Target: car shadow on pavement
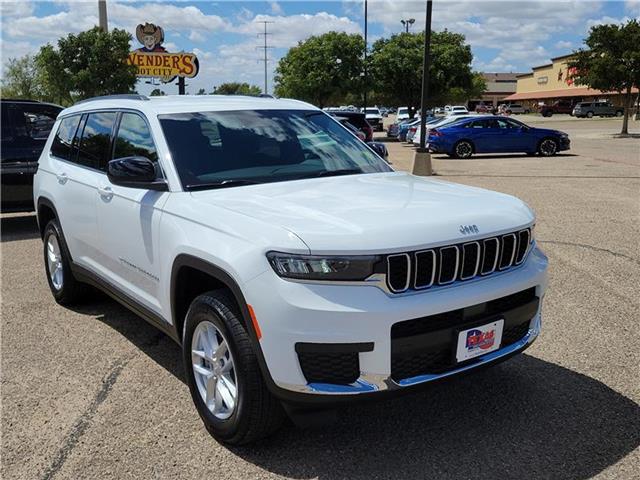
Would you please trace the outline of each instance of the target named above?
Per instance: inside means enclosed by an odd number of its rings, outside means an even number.
[[[7,242],[38,238],[40,234],[39,234],[37,222],[35,215],[23,215],[21,216],[3,216],[0,218],[1,238],[1,242]]]
[[[570,153],[559,153],[550,157],[545,157],[537,155],[531,155],[516,153],[518,154],[475,154],[468,158],[452,158],[445,154],[433,153],[433,158],[441,160],[466,161],[500,159],[533,159],[554,161],[552,160],[565,157],[575,157],[579,155]]]
[[[640,445],[640,406],[597,380],[555,364],[523,354],[504,363],[477,373],[430,386],[425,390],[389,400],[346,406],[338,412],[338,422],[319,429],[299,429],[289,424],[273,436],[254,445],[230,448],[233,453],[261,468],[282,476],[303,479],[381,478],[398,479],[421,478],[455,479],[466,478],[482,479],[533,478],[587,479],[620,460]],[[120,333],[144,353],[180,380],[184,381],[180,348],[168,337],[105,296],[104,300],[76,310],[93,316]]]

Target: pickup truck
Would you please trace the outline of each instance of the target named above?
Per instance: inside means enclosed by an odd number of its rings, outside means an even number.
[[[606,117],[604,116],[614,116],[619,117],[623,115],[624,111],[623,107],[613,105],[609,102],[580,102],[575,107],[572,114],[577,117],[582,117],[591,118],[594,116]]]
[[[572,115],[575,103],[570,101],[556,101],[549,105],[544,105],[540,106],[539,110],[540,114],[544,117],[550,117],[554,114],[568,114]]]

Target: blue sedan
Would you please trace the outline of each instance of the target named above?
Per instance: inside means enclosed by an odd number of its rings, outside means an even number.
[[[558,152],[570,149],[570,140],[566,133],[555,130],[530,127],[512,118],[499,116],[489,116],[462,119],[458,122],[430,130],[428,141],[428,147],[431,152],[444,153],[456,158],[469,158],[475,153],[508,153],[521,152],[531,155],[538,153],[543,156],[552,156]]]

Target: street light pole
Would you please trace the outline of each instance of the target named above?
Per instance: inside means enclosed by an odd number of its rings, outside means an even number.
[[[367,49],[368,45],[367,41],[368,37],[368,4],[367,0],[364,0],[364,40],[365,44],[364,57],[364,68],[363,85],[364,89],[363,102],[363,110],[366,118],[367,98]]]
[[[414,160],[412,172],[416,175],[420,175],[427,176],[432,175],[432,169],[431,158],[426,145],[426,121],[430,62],[430,47],[432,14],[432,0],[428,0],[426,7],[426,15],[425,34],[422,84],[421,107],[420,136],[420,145],[414,155]]]
[[[109,31],[108,30],[108,24],[107,13],[106,0],[98,0],[99,16],[99,28],[105,32]]]
[[[405,29],[406,33],[409,33],[409,26],[415,23],[415,19],[413,18],[409,18],[411,19],[401,19],[401,23],[405,26]]]

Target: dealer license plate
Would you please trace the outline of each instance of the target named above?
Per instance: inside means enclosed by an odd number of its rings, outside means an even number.
[[[491,323],[461,331],[459,332],[458,336],[456,352],[456,360],[460,362],[480,356],[498,349],[501,343],[504,321],[505,320],[501,319]]]

